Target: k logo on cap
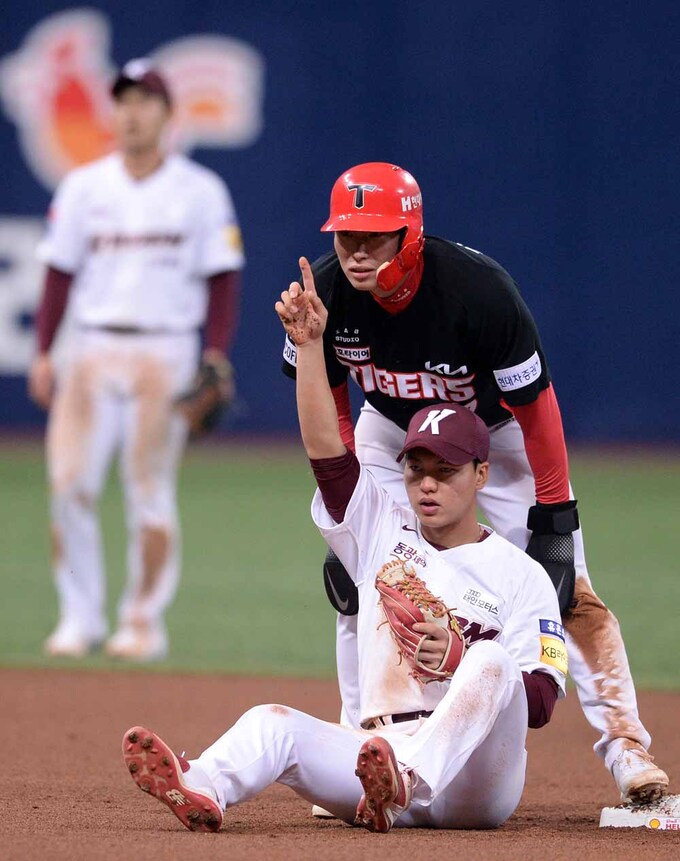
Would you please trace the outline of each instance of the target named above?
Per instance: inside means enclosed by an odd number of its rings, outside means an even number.
[[[423,408],[414,415],[409,424],[404,445],[397,459],[399,463],[409,450],[420,448],[428,450],[452,465],[463,465],[474,460],[485,462],[488,458],[490,442],[488,429],[482,420],[473,412],[461,406],[454,409],[444,404],[437,406]]]
[[[423,432],[429,428],[431,429],[431,433],[437,435],[439,434],[439,423],[445,418],[450,415],[454,415],[457,411],[445,408],[440,410],[431,410],[429,411],[425,420],[418,429],[419,433]]]

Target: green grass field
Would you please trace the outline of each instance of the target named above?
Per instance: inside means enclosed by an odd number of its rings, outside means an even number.
[[[269,448],[256,444],[195,448],[189,451],[182,471],[180,497],[184,536],[184,574],[178,597],[168,616],[172,655],[158,668],[196,672],[238,672],[249,674],[328,676],[333,674],[334,615],[324,596],[320,575],[325,546],[311,524],[308,510],[314,482],[306,461],[297,448]],[[679,688],[677,609],[680,601],[676,538],[680,477],[680,457],[573,455],[572,475],[585,528],[590,574],[600,595],[615,610],[621,622],[635,678],[641,687]],[[42,642],[55,623],[56,600],[48,563],[47,505],[41,449],[38,444],[0,447],[0,509],[3,525],[3,570],[0,609],[0,664],[43,667]],[[101,505],[106,541],[111,619],[123,580],[125,537],[119,489],[113,478]],[[114,663],[96,654],[78,666],[109,667]]]

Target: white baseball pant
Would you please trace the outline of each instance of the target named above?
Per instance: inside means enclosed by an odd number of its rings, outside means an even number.
[[[120,452],[120,474],[125,500],[128,534],[127,585],[119,607],[119,624],[160,621],[175,593],[179,577],[179,536],[176,501],[176,473],[187,434],[186,421],[173,408],[175,398],[189,387],[198,361],[199,340],[196,334],[119,334],[95,329],[74,331],[63,366],[59,369],[57,390],[49,418],[47,444],[53,538],[53,563],[62,620],[72,621],[89,638],[97,640],[106,634],[104,561],[97,506],[113,456]]]
[[[639,719],[635,690],[618,621],[594,593],[586,566],[582,529],[574,533],[577,607],[565,621],[570,670],[586,719],[601,736],[594,746],[595,752],[609,762],[619,750],[619,739],[632,739],[648,749],[651,738]],[[491,431],[489,483],[478,494],[480,510],[499,534],[522,549],[526,548],[530,535],[526,527],[527,509],[535,503],[535,485],[519,424],[513,420]],[[357,456],[401,506],[409,506],[403,479],[403,466],[395,461],[403,445],[405,432],[366,403],[362,409],[355,430]],[[342,722],[357,727],[359,711],[358,664],[356,636],[356,618],[339,615],[337,622],[336,654],[339,687],[343,704]]]
[[[518,806],[524,786],[526,762],[527,704],[521,672],[513,658],[497,643],[484,641],[474,644],[466,653],[444,697],[429,718],[390,726],[369,732],[329,723],[281,705],[260,705],[246,712],[237,723],[195,760],[183,778],[193,788],[212,786],[223,809],[250,799],[275,781],[288,786],[308,801],[320,805],[343,821],[352,822],[363,790],[355,772],[358,751],[367,738],[379,734],[388,739],[399,762],[416,772],[412,804],[394,823],[398,827],[494,828],[506,820]]]

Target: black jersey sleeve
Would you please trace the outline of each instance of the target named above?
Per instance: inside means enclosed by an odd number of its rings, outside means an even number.
[[[332,346],[333,316],[333,285],[340,266],[334,253],[330,253],[323,256],[312,263],[312,271],[314,276],[317,293],[329,312],[329,316],[323,338],[325,361],[329,383],[331,387],[337,387],[347,380],[348,372],[347,368],[338,362]],[[285,375],[292,379],[296,378],[297,348],[286,333],[284,341],[282,370]]]
[[[503,268],[496,264],[485,269],[484,277],[476,282],[474,293],[476,300],[470,310],[470,327],[471,347],[476,352],[478,365],[492,374],[501,397],[510,405],[519,406],[533,402],[550,383],[550,373],[543,351],[537,326],[513,279]]]

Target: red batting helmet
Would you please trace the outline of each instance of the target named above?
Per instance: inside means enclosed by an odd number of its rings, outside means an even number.
[[[422,196],[419,186],[412,175],[396,165],[380,162],[371,162],[355,166],[343,173],[334,184],[331,195],[329,220],[320,228],[324,232],[333,232],[342,230],[366,232],[389,232],[407,228],[404,245],[420,239],[423,235]]]
[[[321,228],[321,232],[351,231],[384,233],[406,229],[398,254],[389,264],[385,264],[378,270],[378,283],[381,288],[389,290],[403,281],[404,276],[415,270],[422,252],[423,239],[422,194],[416,181],[411,174],[396,165],[380,162],[369,162],[352,167],[340,176],[334,185],[331,194],[329,219]]]

